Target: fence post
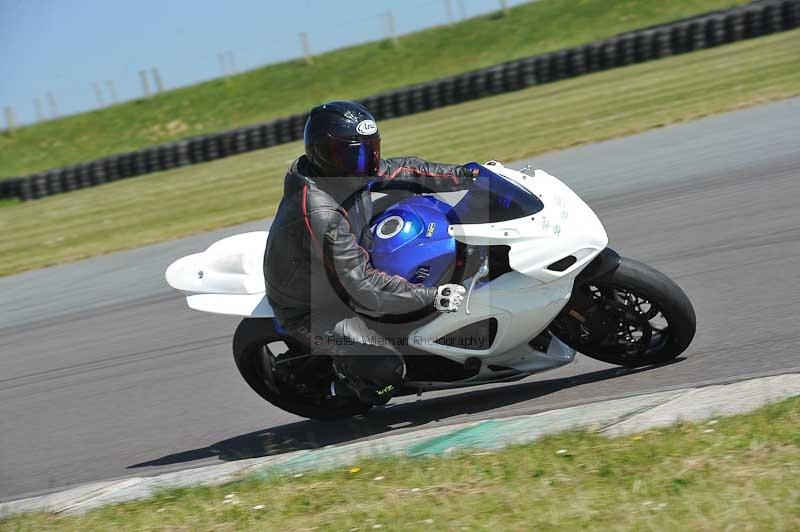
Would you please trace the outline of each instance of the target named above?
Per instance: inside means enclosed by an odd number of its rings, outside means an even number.
[[[235,60],[235,56],[233,52],[229,50],[225,55],[229,68],[230,73],[233,75],[237,74],[238,70],[237,65]]]
[[[452,25],[454,23],[453,16],[451,1],[452,0],[443,0],[446,15],[447,23],[448,25]]]
[[[55,97],[52,92],[48,92],[47,97],[50,108],[52,118],[55,119],[59,118],[59,113],[57,101]]]
[[[44,111],[43,110],[42,103],[40,98],[36,97],[33,100],[36,116],[36,122],[43,122],[45,119]]]
[[[105,82],[109,91],[110,97],[112,104],[114,104],[118,103],[118,97],[115,84],[113,80],[109,80]]]
[[[313,63],[313,58],[310,47],[308,36],[305,32],[301,32],[298,36],[300,41],[302,50],[303,50],[304,58],[307,64],[312,65]]]
[[[143,95],[145,98],[149,98],[151,96],[151,92],[149,82],[147,77],[147,73],[144,69],[139,72],[140,81],[142,89]]]
[[[396,33],[394,16],[391,10],[386,13],[387,28],[389,39],[394,47],[398,47],[398,39]]]
[[[218,60],[220,68],[221,75],[226,78],[229,76],[228,71],[226,63],[225,56],[223,52],[218,52]]]
[[[14,108],[10,106],[5,106],[5,116],[7,127],[7,131],[10,136],[12,136],[15,134],[17,126],[16,118]]]
[[[159,70],[157,67],[152,67],[151,72],[154,80],[156,92],[159,93],[163,92],[163,85]]]
[[[508,15],[510,10],[508,5],[507,0],[499,0],[502,16],[507,16]]]
[[[467,19],[467,15],[465,7],[464,2],[463,0],[457,0],[457,2],[459,10],[459,17],[461,21],[463,21]]]
[[[104,107],[104,100],[100,89],[97,83],[96,82],[92,82],[91,84],[95,95],[98,106],[98,108],[100,108]]]

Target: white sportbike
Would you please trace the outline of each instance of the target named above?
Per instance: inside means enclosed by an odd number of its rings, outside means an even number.
[[[679,356],[692,342],[696,326],[693,306],[681,288],[655,268],[620,256],[607,247],[607,232],[591,208],[563,182],[541,170],[514,170],[494,161],[467,165],[480,170],[473,186],[456,201],[445,201],[444,196],[391,194],[377,200],[371,225],[371,261],[378,269],[431,287],[454,282],[467,287],[466,298],[456,313],[433,312],[408,325],[402,340],[393,344],[406,360],[406,376],[396,395],[516,380],[571,363],[577,351],[604,362],[630,367],[660,364]],[[214,243],[206,251],[179,259],[167,268],[166,279],[171,286],[185,293],[188,307],[203,312],[244,316],[232,340],[235,363],[247,383],[263,398],[282,409],[309,418],[328,419],[363,414],[371,407],[354,398],[331,395],[332,359],[323,355],[309,355],[310,348],[281,333],[265,296],[263,258],[268,232],[238,234]],[[370,325],[380,331],[386,320],[374,316]]]

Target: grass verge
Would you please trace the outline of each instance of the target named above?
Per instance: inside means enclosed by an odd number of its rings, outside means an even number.
[[[418,459],[393,458],[342,465],[340,470],[287,477],[255,478],[216,488],[190,488],[164,492],[153,499],[107,507],[76,518],[34,513],[0,522],[0,529],[20,531],[169,530],[395,530],[443,529],[450,530],[770,530],[800,530],[800,398],[794,398],[744,415],[644,432],[630,437],[609,439],[587,432],[566,433],[495,453],[471,452],[448,458]]]
[[[800,94],[800,29],[777,35],[564,81],[381,123],[385,156],[412,154],[434,160],[456,162],[495,159],[508,161],[554,149],[610,138]],[[0,207],[0,276],[124,249],[271,216],[282,193],[283,176],[290,162],[303,150],[299,142],[200,165],[145,176],[39,200]]]
[[[402,37],[397,48],[385,42],[375,42],[319,55],[312,66],[297,60],[264,67],[225,80],[219,79],[172,91],[144,100],[137,100],[107,108],[19,129],[15,136],[0,135],[0,178],[31,173],[53,167],[85,161],[166,141],[243,125],[303,111],[326,99],[362,97],[389,89],[451,75],[517,58],[600,39],[622,32],[704,12],[744,4],[748,0],[672,0],[665,2],[646,0],[546,0],[512,9],[508,17],[483,16],[448,27],[440,27]]]

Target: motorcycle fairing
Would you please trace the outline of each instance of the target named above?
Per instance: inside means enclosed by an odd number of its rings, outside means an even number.
[[[561,181],[540,170],[529,175],[506,168],[493,160],[485,166],[473,165],[481,169],[477,184],[453,208],[449,216],[451,222],[488,220],[484,223],[452,223],[448,231],[455,239],[473,246],[509,246],[508,259],[512,270],[487,283],[477,283],[462,311],[441,316],[413,332],[409,337],[409,343],[420,349],[463,363],[470,357],[483,356],[494,366],[503,366],[522,371],[540,371],[569,363],[576,352],[556,339],[551,342],[546,353],[535,350],[528,342],[546,329],[570,298],[574,279],[608,244],[607,234],[593,211]],[[499,321],[494,344],[481,352],[435,342],[451,332],[493,316]],[[488,379],[492,371],[486,364],[475,379]],[[570,255],[574,261],[566,267],[553,267],[557,263]],[[464,285],[472,284],[469,278]]]
[[[174,288],[185,293],[188,306],[196,310],[220,314],[253,317],[272,317],[274,313],[267,302],[263,274],[263,260],[268,234],[267,230],[236,235],[222,239],[214,243],[203,252],[186,256],[172,263],[168,268],[165,275],[167,283]]]
[[[451,224],[447,229],[448,235],[468,245],[479,246],[509,245],[508,259],[512,270],[487,282],[477,282],[469,300],[469,311],[441,315],[410,334],[407,341],[419,349],[463,363],[469,357],[479,357],[483,362],[480,372],[466,381],[472,383],[496,381],[555,368],[570,362],[576,353],[556,338],[549,342],[546,352],[535,350],[529,342],[547,327],[569,299],[574,279],[607,244],[607,236],[600,222],[588,206],[564,184],[540,169],[528,175],[502,166],[494,160],[481,169],[486,186],[476,188],[476,194],[500,190],[518,197],[509,198],[523,208],[524,216],[505,220],[503,205],[491,207],[488,212],[494,213],[487,223]],[[249,317],[273,317],[265,296],[262,263],[268,232],[262,231],[233,236],[219,241],[203,252],[179,259],[167,269],[166,278],[171,286],[186,293],[188,305],[196,310]],[[481,351],[439,344],[434,341],[468,325],[492,317],[499,321],[492,347]],[[483,200],[500,199],[498,194],[481,199],[475,196],[455,212],[463,220],[475,220],[474,214],[466,211],[464,205],[480,205]],[[561,270],[548,267],[570,255],[576,259],[573,264]],[[457,387],[456,383],[408,383],[423,388]],[[463,284],[469,286],[472,280],[467,278]]]
[[[588,205],[561,181],[541,170],[536,170],[530,175],[504,167],[500,162],[491,161],[483,168],[492,188],[503,188],[506,194],[513,194],[518,204],[535,204],[530,201],[534,196],[543,207],[535,212],[513,219],[503,219],[499,217],[486,223],[454,224],[449,228],[452,236],[463,243],[474,245],[510,245],[509,262],[512,269],[545,283],[571,276],[585,267],[608,243],[608,237],[600,221]],[[569,256],[576,258],[572,265],[561,271],[548,267]],[[461,204],[469,200],[472,189],[452,210],[459,211]],[[476,193],[483,194],[479,188]]]

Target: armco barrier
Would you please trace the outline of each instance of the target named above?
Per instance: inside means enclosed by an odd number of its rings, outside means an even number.
[[[599,71],[658,59],[797,28],[800,24],[800,0],[757,0],[748,5],[698,15],[664,24],[636,30],[584,45],[511,61],[479,70],[365,97],[360,100],[378,119],[394,118]],[[132,152],[113,155],[93,162],[68,166],[20,178],[12,178],[0,181],[0,198],[36,199],[135,176],[208,161],[302,139],[307,114],[297,114],[268,122],[190,138]]]

